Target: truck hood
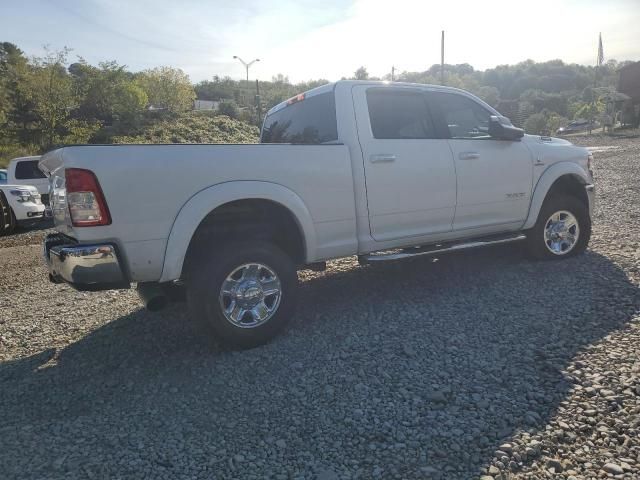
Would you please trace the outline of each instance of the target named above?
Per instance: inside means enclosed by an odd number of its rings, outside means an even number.
[[[564,160],[569,161],[578,161],[581,163],[587,159],[589,152],[586,148],[575,145],[564,139],[552,137],[529,135],[524,135],[523,140],[535,155],[548,160],[560,161]]]
[[[571,162],[579,165],[585,172],[589,172],[588,161],[590,153],[586,148],[577,146],[566,140],[558,138],[532,135],[524,135],[523,141],[531,151],[535,163],[543,167],[534,169],[533,183],[535,185],[546,169],[559,162]]]
[[[524,141],[529,144],[537,144],[557,146],[561,145],[568,146],[573,146],[572,143],[564,139],[554,137],[534,135],[526,134],[523,138]]]

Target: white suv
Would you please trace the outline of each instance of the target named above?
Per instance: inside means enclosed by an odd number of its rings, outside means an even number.
[[[27,157],[21,157],[13,159],[9,162],[7,174],[7,183],[13,185],[27,185],[36,187],[41,196],[42,201],[45,205],[49,204],[48,196],[49,184],[46,176],[38,167],[38,162],[41,156],[29,156]]]
[[[0,184],[0,235],[4,235],[12,233],[18,225],[28,225],[42,220],[45,215],[45,206],[41,200],[41,196],[36,187],[25,185],[8,185]]]

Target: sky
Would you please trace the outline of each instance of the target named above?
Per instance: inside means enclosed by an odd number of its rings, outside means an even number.
[[[250,79],[268,80],[280,72],[295,82],[320,78],[335,80],[352,75],[359,66],[365,66],[371,75],[384,76],[395,66],[397,71],[423,71],[440,61],[440,31],[445,30],[445,63],[468,63],[480,70],[530,59],[541,61],[559,58],[567,62],[593,65],[596,61],[598,34],[602,32],[605,59],[640,60],[640,0],[483,0],[186,0],[0,0],[0,40],[15,43],[28,55],[42,56],[46,44],[52,49],[71,48],[70,62],[80,56],[93,65],[112,59],[134,71],[165,65],[182,68],[194,83],[217,75],[244,78],[245,68],[232,56],[236,55],[247,61],[260,58],[250,69]]]

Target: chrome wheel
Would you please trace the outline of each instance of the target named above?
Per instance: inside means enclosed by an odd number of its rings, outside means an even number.
[[[544,231],[544,239],[547,249],[555,255],[564,255],[570,252],[574,248],[578,241],[580,233],[579,225],[575,216],[570,211],[562,210],[554,213],[550,216],[545,224]]]
[[[273,317],[277,310],[282,297],[282,290],[280,280],[275,272],[267,266],[259,263],[248,263],[238,267],[229,274],[222,284],[219,299],[220,306],[226,319],[235,326],[242,328],[253,328],[263,324]]]

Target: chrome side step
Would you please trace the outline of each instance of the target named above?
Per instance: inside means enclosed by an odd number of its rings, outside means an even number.
[[[423,247],[404,249],[397,251],[374,253],[359,256],[360,263],[366,263],[388,261],[396,260],[420,256],[433,255],[475,248],[519,241],[526,239],[525,234],[517,234],[515,235],[496,237],[485,237],[471,241],[457,243],[439,244]]]

